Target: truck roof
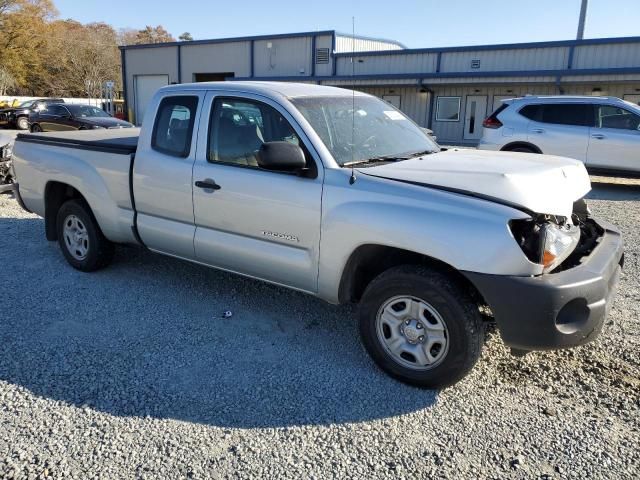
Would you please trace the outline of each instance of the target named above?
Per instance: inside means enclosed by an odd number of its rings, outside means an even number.
[[[162,88],[162,90],[179,91],[194,89],[201,90],[217,90],[253,93],[267,95],[278,94],[288,98],[308,96],[353,96],[353,91],[342,88],[304,83],[299,83],[268,81],[226,81],[224,82],[204,82],[170,85]],[[356,96],[367,96],[367,94],[360,92],[356,92]]]

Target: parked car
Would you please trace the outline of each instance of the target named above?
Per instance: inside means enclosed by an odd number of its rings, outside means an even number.
[[[47,107],[48,105],[56,103],[64,103],[64,100],[59,98],[52,99],[46,98],[42,98],[40,99],[34,99],[25,101],[19,104],[17,107],[7,108],[0,110],[0,126],[11,128],[16,128],[22,130],[29,130],[29,115],[33,112]]]
[[[563,156],[580,160],[594,173],[621,175],[640,175],[640,106],[612,97],[527,96],[506,101],[484,121],[483,135],[479,145],[479,149],[540,153]]]
[[[53,104],[47,106],[45,109],[33,111],[29,117],[30,131],[35,132],[100,129],[125,128],[130,128],[134,126],[130,123],[113,117],[101,109],[95,106],[78,104]]]
[[[444,387],[464,377],[478,360],[484,341],[485,321],[495,321],[505,343],[518,352],[578,346],[597,338],[610,305],[623,263],[622,239],[616,227],[592,217],[583,198],[590,189],[589,177],[582,162],[558,157],[453,149],[443,152],[418,126],[398,110],[374,96],[332,87],[292,83],[236,82],[172,85],[159,90],[148,106],[142,129],[18,135],[14,150],[15,192],[23,207],[44,217],[46,238],[58,242],[69,264],[80,271],[94,271],[110,263],[116,243],[143,245],[153,251],[303,291],[335,304],[359,301],[359,330],[365,346],[378,365],[392,376],[421,387]]]

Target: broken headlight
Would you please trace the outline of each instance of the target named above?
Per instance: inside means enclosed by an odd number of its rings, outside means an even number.
[[[510,222],[511,230],[516,240],[529,260],[543,266],[543,273],[550,272],[562,263],[574,250],[579,243],[581,231],[579,227],[566,221],[560,224],[548,219],[541,221],[535,221],[531,219],[517,220]]]

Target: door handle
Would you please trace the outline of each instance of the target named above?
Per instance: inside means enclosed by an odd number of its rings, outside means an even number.
[[[604,134],[592,134],[591,137],[595,139],[604,139],[606,138]]]
[[[195,184],[196,187],[201,188],[205,190],[217,190],[221,189],[221,186],[215,183],[215,181],[211,179],[206,179],[203,181],[196,181]]]
[[[545,132],[545,130],[540,128],[536,128],[532,129],[533,134],[534,133],[536,133],[540,134]]]

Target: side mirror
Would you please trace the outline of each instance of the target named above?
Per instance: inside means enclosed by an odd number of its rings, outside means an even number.
[[[299,172],[306,168],[306,162],[303,150],[298,146],[285,141],[276,141],[272,142],[266,142],[261,145],[257,155],[257,162],[259,167],[267,170],[291,172]]]

